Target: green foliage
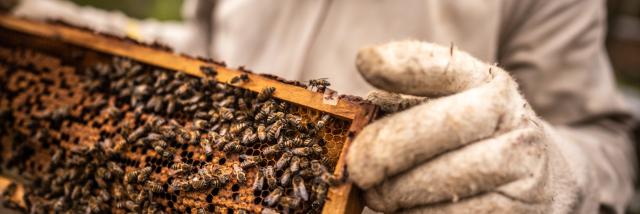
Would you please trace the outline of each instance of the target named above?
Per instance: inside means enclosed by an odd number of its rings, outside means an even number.
[[[181,20],[181,16],[180,12],[183,1],[181,0],[70,0],[79,5],[87,5],[107,10],[116,10],[121,11],[131,17],[142,19],[147,18],[154,18],[158,20]]]

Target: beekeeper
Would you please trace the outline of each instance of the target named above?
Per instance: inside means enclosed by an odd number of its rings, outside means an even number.
[[[357,136],[347,155],[349,178],[363,189],[366,205],[373,210],[383,212],[434,213],[622,213],[633,193],[635,153],[627,131],[631,122],[615,86],[611,67],[604,48],[605,28],[605,2],[596,0],[532,0],[448,1],[396,0],[361,1],[355,0],[231,0],[209,1],[187,0],[183,8],[184,22],[160,22],[149,20],[134,20],[123,15],[51,0],[24,0],[14,10],[15,14],[32,17],[62,19],[72,23],[145,41],[159,41],[170,45],[177,51],[224,60],[231,65],[245,65],[255,71],[272,73],[289,79],[305,80],[328,77],[333,87],[341,93],[363,95],[386,110],[394,113],[369,125]]]

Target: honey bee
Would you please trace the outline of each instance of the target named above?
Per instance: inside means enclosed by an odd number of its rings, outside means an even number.
[[[168,148],[168,150],[166,149],[163,150],[160,154],[161,157],[169,160],[172,160],[174,156],[173,155],[172,151],[174,151],[174,149],[172,148]]]
[[[303,145],[303,140],[302,136],[298,135],[291,140],[285,142],[288,142],[288,145],[284,144],[289,148],[293,148],[298,147]]]
[[[170,187],[171,192],[179,191],[191,191],[192,189],[191,183],[186,181],[178,180],[174,180]]]
[[[208,120],[210,119],[212,115],[211,116],[210,112],[203,111],[199,111],[194,114],[195,119],[196,118],[202,119],[204,120]]]
[[[312,160],[310,164],[312,172],[313,171],[314,176],[319,176],[323,173],[328,171],[325,166],[320,163],[320,161],[316,160]]]
[[[166,110],[165,110],[167,114],[171,115],[171,114],[175,113],[176,107],[176,100],[172,97],[174,96],[167,96],[169,97],[165,97],[165,99],[167,103]]]
[[[334,165],[332,160],[330,158],[326,157],[322,157],[320,160],[320,163],[325,166],[330,166]]]
[[[180,135],[181,137],[177,139],[183,139],[181,140],[177,140],[182,144],[187,144],[196,145],[198,142],[200,138],[200,132],[197,130],[183,130],[182,134]]]
[[[54,202],[53,206],[53,210],[57,213],[58,213],[62,212],[65,207],[66,203],[65,197],[60,197]]]
[[[240,123],[235,123],[231,125],[229,132],[234,135],[241,132],[242,131],[248,126],[248,122],[238,122]]]
[[[273,140],[279,138],[281,130],[282,130],[283,126],[283,124],[278,121],[277,121],[270,126],[269,127],[267,133],[267,137],[269,140]]]
[[[237,164],[233,164],[233,171],[235,175],[238,182],[238,183],[242,183],[241,184],[246,182],[246,176],[244,170]]]
[[[237,101],[238,109],[242,110],[246,110],[249,109],[249,105],[245,99],[242,99],[241,98],[237,99]]]
[[[230,174],[232,173],[223,173],[219,171],[217,171],[216,176],[219,180],[222,183],[220,184],[225,184],[229,182],[231,176]]]
[[[258,139],[257,134],[253,133],[252,129],[248,128],[246,128],[244,133],[242,137],[242,139],[241,143],[244,145],[250,145],[252,144]]]
[[[244,148],[244,146],[240,145],[238,141],[239,140],[235,140],[230,143],[225,145],[223,149],[224,152],[228,152],[229,153],[242,151]]]
[[[251,167],[257,165],[259,161],[259,157],[255,156],[241,155],[241,156],[244,160],[244,161],[240,163],[240,167],[244,169],[250,168]]]
[[[111,179],[112,174],[104,167],[99,167],[96,171],[96,177],[98,178],[107,179]]]
[[[110,118],[110,119],[115,120],[119,120],[123,114],[122,114],[123,112],[119,109],[113,106],[109,106],[106,111]]]
[[[158,204],[155,202],[147,202],[149,203],[145,204],[146,208],[143,214],[162,214],[165,212],[159,210]]]
[[[275,172],[273,166],[268,166],[264,168],[264,172],[267,183],[270,188],[276,187],[275,186],[277,182],[275,175]]]
[[[302,130],[306,127],[305,126],[302,121],[302,119],[301,117],[296,115],[288,114],[287,116],[286,114],[286,119],[290,125],[297,128],[298,130]]]
[[[162,110],[163,105],[162,98],[159,96],[152,96],[151,99],[149,99],[145,105],[145,110],[150,110],[154,112],[161,112]]]
[[[257,128],[257,136],[260,141],[265,141],[267,137],[265,136],[267,136],[266,129],[264,124],[259,124]]]
[[[116,204],[116,209],[126,209],[126,206],[124,205],[124,201],[117,201]]]
[[[149,131],[149,127],[147,125],[143,125],[134,130],[127,138],[127,142],[134,142],[140,138],[144,135]]]
[[[218,112],[219,116],[220,114],[221,119],[226,120],[228,121],[233,119],[234,117],[232,110],[231,110],[227,108],[221,107]]]
[[[124,202],[124,207],[126,207],[129,211],[136,212],[138,211],[139,207],[139,205],[132,201],[128,200]]]
[[[249,81],[249,77],[248,74],[244,73],[245,74],[242,74],[238,76],[233,77],[230,81],[229,83],[231,84],[235,84],[241,82],[245,83]]]
[[[262,150],[262,154],[265,156],[269,156],[280,152],[281,150],[281,146],[279,144],[275,144],[270,146],[269,146],[265,148]]]
[[[107,162],[107,168],[110,173],[118,177],[124,175],[124,170],[114,162]]]
[[[147,181],[146,184],[147,188],[152,192],[155,193],[159,193],[163,191],[163,187],[159,183],[152,181]]]
[[[136,170],[133,170],[133,171],[126,173],[124,177],[125,182],[129,183],[133,183],[137,181],[137,178],[139,174],[140,176],[140,171]]]
[[[329,185],[334,186],[341,184],[343,181],[343,180],[333,175],[327,171],[323,171],[325,172],[320,173],[320,175],[317,175],[315,180],[318,182],[324,183]],[[346,180],[346,177],[345,178]]]
[[[285,102],[280,102],[278,105],[279,112],[280,111],[284,111],[288,110],[288,104]]]
[[[124,195],[125,193],[122,186],[120,185],[113,185],[112,192],[113,192],[112,196],[116,199],[119,200],[124,198]]]
[[[101,208],[99,202],[94,198],[89,199],[89,200],[87,204],[86,211],[89,213],[100,213],[102,209]]]
[[[271,113],[271,109],[269,105],[263,105],[256,114],[254,118],[257,121],[261,121],[265,119],[265,118],[267,119],[272,115],[268,115]]]
[[[152,168],[150,167],[146,167],[141,169],[140,168],[140,172],[137,177],[137,181],[140,183],[145,182],[148,178],[152,170]]]
[[[148,135],[143,138],[143,140],[148,142],[163,141],[163,137],[164,138],[161,134],[155,133],[149,133]]]
[[[215,78],[215,77],[217,74],[217,72],[215,68],[211,66],[200,66],[200,70],[206,77]]]
[[[314,153],[319,155],[320,154],[323,152],[323,148],[319,145],[317,144],[313,144],[311,147],[311,148],[313,152]]]
[[[309,195],[306,189],[303,178],[299,176],[295,176],[292,180],[293,186],[293,194],[298,197],[305,201],[308,201],[309,197]]]
[[[310,164],[309,160],[307,159],[309,158],[304,157],[300,157],[300,169],[305,169],[309,168]]]
[[[201,179],[200,177],[196,177],[194,178],[188,182],[192,189],[196,191],[202,190],[208,187],[209,182],[205,181],[207,180]]]
[[[277,170],[281,170],[285,168],[292,158],[292,154],[288,152],[284,153],[283,153],[281,157],[278,160],[275,165],[275,169]]]
[[[205,153],[206,156],[209,157],[213,155],[213,150],[210,139],[209,141],[209,138],[204,138],[200,140],[200,145]]]
[[[274,123],[275,121],[279,121],[286,122],[285,117],[285,113],[281,112],[277,112],[272,114],[271,114],[267,116],[267,123]]]
[[[101,201],[104,202],[108,202],[111,198],[111,197],[108,191],[104,189],[100,189],[98,192],[98,195]]]
[[[315,210],[320,210],[325,201],[327,192],[328,190],[328,185],[323,183],[314,183],[316,184],[312,186],[313,198],[314,196],[314,201],[312,204],[312,208]]]
[[[224,175],[218,175],[220,176],[215,176],[205,177],[205,181],[207,181],[208,185],[212,187],[220,187],[228,182],[228,176]]]
[[[314,87],[319,90],[323,90],[327,87],[331,85],[327,78],[321,78],[319,79],[315,79],[309,80],[309,85],[312,87]]]
[[[263,170],[257,170],[256,175],[256,176],[252,185],[252,190],[257,191],[257,190],[261,190],[263,189],[264,181],[264,175],[262,171]]]
[[[165,151],[163,147],[159,146],[154,146],[153,148],[156,153],[162,155]]]
[[[290,150],[291,153],[298,156],[309,156],[314,152],[312,148],[308,147],[300,147],[298,148],[294,148]]]
[[[195,119],[193,122],[193,127],[200,130],[204,130],[208,128],[209,128],[210,123],[206,120],[200,119]]]
[[[316,129],[320,130],[324,128],[326,124],[330,121],[331,117],[329,116],[331,115],[325,114],[317,121],[316,128]]]
[[[278,187],[272,191],[271,192],[264,200],[268,206],[272,206],[276,204],[279,200],[283,194],[284,191],[282,187]]]
[[[292,173],[289,168],[288,168],[284,170],[284,171],[280,177],[280,184],[284,186],[287,186],[291,180]]]
[[[173,139],[175,138],[177,134],[176,135],[175,129],[176,127],[172,125],[167,125],[159,127],[157,131],[162,134],[162,138],[167,139]]]
[[[60,164],[62,159],[64,155],[64,150],[60,149],[57,149],[53,155],[52,154],[51,163],[53,165],[58,165]]]
[[[275,87],[264,87],[261,92],[258,94],[257,99],[260,101],[264,101],[270,98],[272,98],[271,97],[275,91],[276,90]]]
[[[293,156],[291,159],[289,166],[289,167],[293,174],[294,173],[298,172],[300,169],[300,158],[297,156]]]
[[[75,186],[72,190],[70,196],[71,199],[74,200],[78,199],[81,195],[82,191],[82,188],[79,186]]]
[[[219,150],[223,150],[223,148],[227,145],[228,141],[229,141],[227,136],[219,135],[217,133],[213,136],[219,136],[217,137],[212,137],[212,139],[216,139],[213,141],[215,142],[213,146],[217,148]]]
[[[227,96],[227,97],[218,103],[218,105],[224,107],[228,108],[233,106],[236,101],[236,97],[232,96]]]
[[[204,208],[198,208],[196,212],[198,214],[207,214],[207,210],[206,212]]]
[[[280,196],[279,205],[280,205],[285,208],[295,209],[299,207],[301,203],[301,202],[300,198],[296,197],[286,196],[282,196],[281,198]]]

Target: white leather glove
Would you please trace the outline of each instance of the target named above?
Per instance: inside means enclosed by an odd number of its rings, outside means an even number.
[[[501,68],[481,62],[468,54],[454,48],[413,41],[406,41],[365,48],[358,53],[356,64],[359,71],[368,82],[383,91],[371,92],[368,99],[381,106],[384,111],[397,112],[366,126],[354,141],[347,154],[347,164],[350,177],[364,191],[367,206],[376,211],[418,213],[566,213],[574,210],[578,199],[577,179],[556,144],[563,142],[553,128],[538,118],[518,91],[517,83]]]

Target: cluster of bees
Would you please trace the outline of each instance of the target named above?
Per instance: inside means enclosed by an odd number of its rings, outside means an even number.
[[[2,161],[7,168],[15,168],[26,181],[24,200],[30,213],[44,213],[48,211],[100,213],[107,212],[163,213],[167,212],[226,213],[320,213],[327,198],[328,188],[345,180],[333,175],[336,157],[329,157],[324,137],[336,123],[346,127],[348,123],[323,112],[311,117],[292,112],[300,107],[274,98],[275,88],[266,86],[259,94],[235,86],[251,81],[247,74],[240,75],[225,83],[215,81],[216,72],[213,67],[202,67],[205,78],[196,78],[180,72],[165,71],[122,58],[116,57],[106,63],[98,63],[83,71],[68,72],[77,79],[48,80],[41,75],[55,69],[7,60],[0,62],[1,78],[0,112],[3,147],[10,147],[10,156],[3,155]],[[17,108],[12,102],[41,106],[44,98],[20,87],[36,84],[56,85],[55,93],[66,90],[65,96],[73,97],[59,105],[47,105],[29,109]],[[18,70],[40,76],[33,80],[11,76]],[[93,137],[82,138],[81,130],[73,130],[74,124],[90,127],[86,134]],[[325,80],[314,80],[312,86],[322,90],[329,84]],[[18,84],[11,81],[33,82],[29,84]],[[51,161],[34,161],[49,158]]]

